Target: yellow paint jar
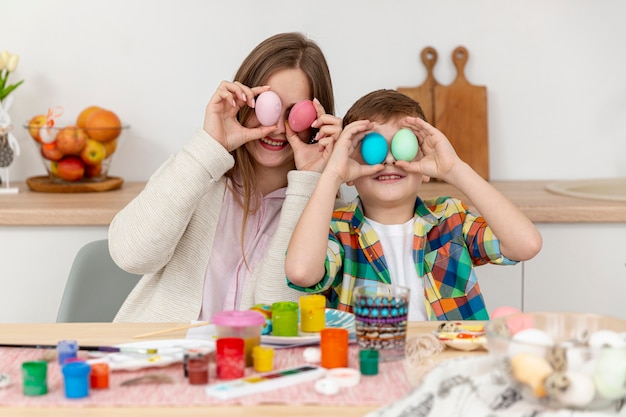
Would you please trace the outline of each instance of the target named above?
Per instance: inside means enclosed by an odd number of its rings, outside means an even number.
[[[304,332],[319,332],[325,328],[325,319],[326,297],[318,294],[313,294],[311,295],[304,295],[299,298],[300,314],[300,329]]]
[[[260,346],[255,346],[252,351],[254,371],[259,372],[267,372],[273,370],[273,362],[274,350],[272,347]]]

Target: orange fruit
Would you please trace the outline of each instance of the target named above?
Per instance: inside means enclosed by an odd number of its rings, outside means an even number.
[[[100,109],[92,112],[87,118],[85,124],[85,128],[89,137],[100,142],[104,142],[116,139],[121,134],[121,122],[118,116],[112,111],[104,109]]]
[[[101,107],[97,106],[93,105],[95,106],[90,106],[82,110],[79,114],[76,125],[81,128],[85,128],[87,118],[95,111],[101,109]]]

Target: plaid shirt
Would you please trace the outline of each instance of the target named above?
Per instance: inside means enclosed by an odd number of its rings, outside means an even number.
[[[423,278],[425,306],[429,320],[485,320],[489,319],[473,265],[493,264],[512,265],[518,262],[507,259],[500,253],[499,242],[482,217],[472,214],[461,201],[447,197],[441,197],[423,202],[419,197],[416,201],[414,235],[412,255],[418,275]],[[305,292],[322,293],[327,297],[329,307],[352,312],[352,289],[365,281],[376,281],[384,283],[392,283],[380,240],[363,214],[360,200],[358,196],[351,204],[335,211],[331,220],[327,256],[325,263],[326,274],[321,281],[312,287],[302,288],[289,283],[291,287]]]

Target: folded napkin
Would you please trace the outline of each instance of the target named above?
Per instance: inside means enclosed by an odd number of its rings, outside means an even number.
[[[555,410],[524,400],[519,391],[509,384],[505,376],[496,366],[492,357],[484,356],[462,357],[448,360],[441,363],[427,374],[419,385],[403,398],[371,413],[366,417],[457,417],[462,416],[503,417],[603,417],[626,416],[626,407],[619,408],[600,411],[589,411]]]

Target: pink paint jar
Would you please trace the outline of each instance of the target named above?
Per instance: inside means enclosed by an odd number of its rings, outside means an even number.
[[[222,338],[240,338],[244,340],[245,366],[253,366],[253,360],[252,351],[255,346],[260,345],[260,342],[262,329],[266,322],[265,316],[260,312],[251,310],[233,311],[225,311],[214,314],[210,321],[215,325],[218,340]]]

